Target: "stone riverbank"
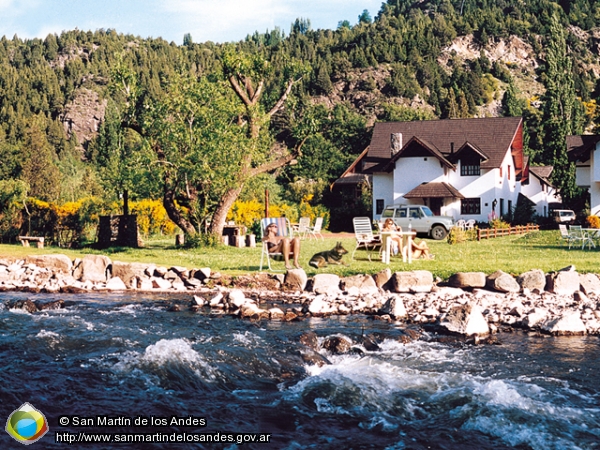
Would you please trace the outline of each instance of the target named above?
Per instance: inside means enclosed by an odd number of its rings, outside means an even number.
[[[118,262],[101,255],[89,255],[73,261],[65,255],[44,255],[15,259],[0,258],[0,290],[51,293],[83,293],[96,291],[166,293],[189,294],[189,300],[171,303],[170,310],[207,310],[216,315],[226,314],[248,319],[301,320],[307,317],[358,314],[365,314],[376,320],[400,321],[456,335],[479,337],[502,331],[519,329],[552,335],[567,335],[600,334],[600,278],[595,274],[579,274],[572,265],[551,274],[534,269],[517,277],[500,271],[487,275],[481,272],[458,272],[447,280],[435,279],[429,271],[392,272],[386,269],[374,275],[358,275],[346,277],[323,273],[308,278],[303,269],[295,269],[283,274],[260,273],[236,277],[214,273],[208,268],[163,267],[150,264]],[[9,308],[21,308],[33,313],[42,309],[63,307],[64,300],[47,302],[21,300],[10,303]]]

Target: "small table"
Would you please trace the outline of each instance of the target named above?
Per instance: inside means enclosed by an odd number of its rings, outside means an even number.
[[[412,239],[417,233],[413,231],[382,231],[380,233],[382,240],[382,247],[384,250],[382,253],[382,263],[390,264],[391,243],[392,241],[391,237],[396,236],[400,236],[402,239],[402,246],[399,250],[402,254],[402,258],[403,262],[412,263]],[[409,249],[404,253],[403,248]],[[406,243],[404,242],[406,237]]]

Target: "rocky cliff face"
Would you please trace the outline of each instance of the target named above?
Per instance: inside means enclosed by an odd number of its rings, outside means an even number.
[[[68,103],[61,118],[65,131],[69,137],[75,135],[79,144],[84,145],[89,141],[95,137],[104,118],[107,102],[105,99],[101,99],[97,93],[90,89],[81,87],[77,90],[74,99]]]

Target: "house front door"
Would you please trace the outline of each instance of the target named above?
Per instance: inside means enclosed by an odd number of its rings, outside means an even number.
[[[429,200],[429,204],[430,208],[434,215],[441,215],[441,207],[443,204],[443,199],[441,198],[430,198]]]

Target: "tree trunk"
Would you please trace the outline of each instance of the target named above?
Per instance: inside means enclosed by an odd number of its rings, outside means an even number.
[[[186,219],[176,205],[175,202],[174,190],[170,188],[165,187],[165,190],[163,198],[163,204],[169,217],[175,224],[181,228],[185,235],[192,235],[197,233],[197,231],[190,221]]]
[[[240,185],[230,188],[222,197],[213,215],[209,229],[209,233],[219,236],[223,235],[223,230],[226,220],[227,215],[234,202],[235,202],[242,190],[244,185],[242,182]]]

